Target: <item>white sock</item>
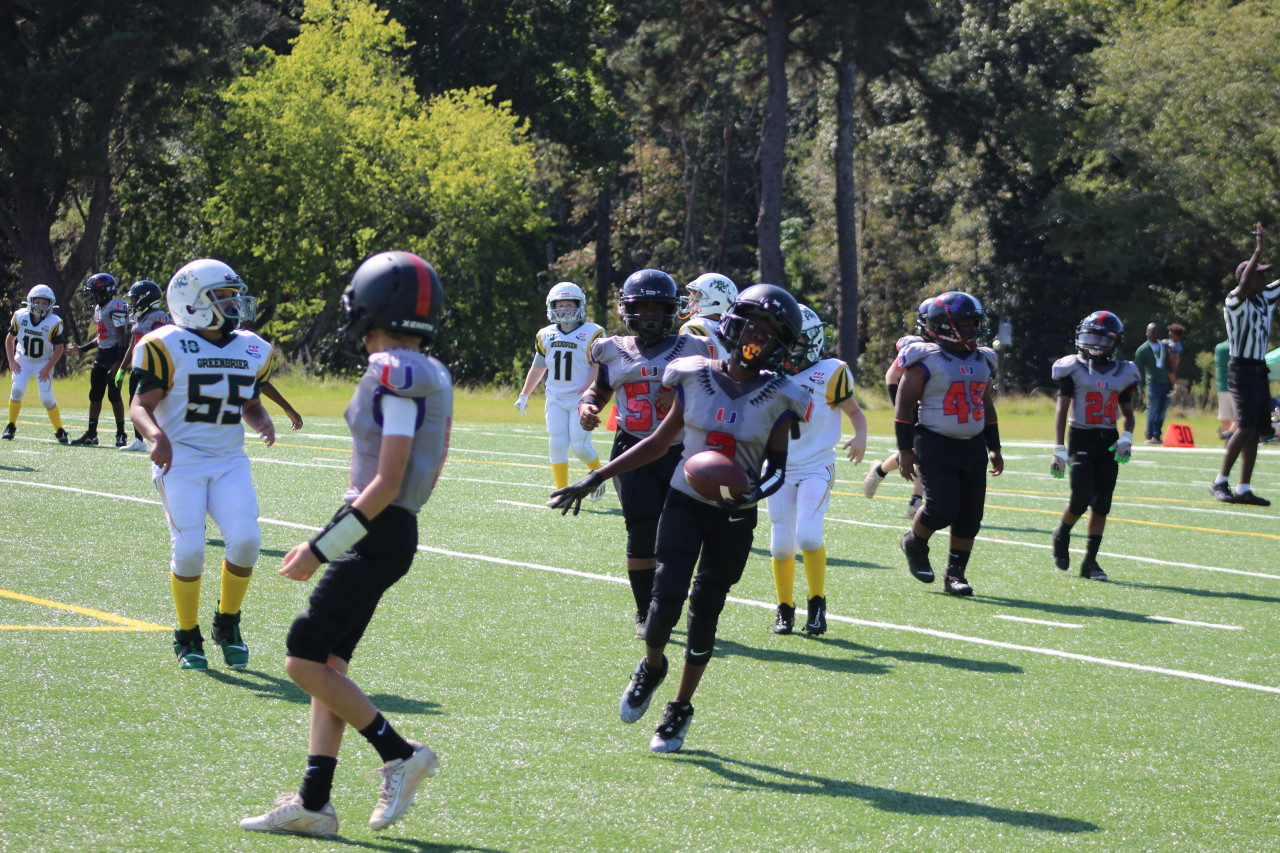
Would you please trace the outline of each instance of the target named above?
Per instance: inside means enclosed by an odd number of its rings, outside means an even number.
[[[1237,494],[1242,494],[1247,493],[1251,491],[1250,485],[1247,483],[1239,483],[1237,487]]]
[[[1228,477],[1220,474],[1214,479],[1214,485],[1223,484],[1228,482]]]

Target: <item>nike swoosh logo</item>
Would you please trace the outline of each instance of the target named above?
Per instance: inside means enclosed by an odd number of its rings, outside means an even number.
[[[704,651],[691,651],[690,654],[694,656],[710,655],[712,652],[712,647]]]
[[[382,736],[386,732],[388,725],[387,721],[384,720],[384,722],[381,727],[377,734],[378,736]]]

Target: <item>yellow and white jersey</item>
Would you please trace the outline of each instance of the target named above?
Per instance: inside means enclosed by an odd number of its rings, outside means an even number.
[[[15,346],[16,355],[23,359],[26,364],[41,365],[48,361],[57,345],[65,343],[62,321],[56,314],[48,313],[38,322],[33,321],[27,308],[21,308],[13,316],[10,332],[16,339]]]
[[[720,320],[701,317],[695,317],[684,323],[679,330],[679,334],[695,336],[705,338],[711,350],[710,359],[715,360],[722,360],[726,358],[729,351],[729,346],[719,335],[717,330]]]
[[[168,324],[145,335],[134,350],[133,368],[142,375],[138,388],[139,394],[158,388],[164,389],[164,396],[155,410],[156,421],[168,436],[173,448],[175,462],[193,456],[231,456],[243,454],[244,436],[241,413],[244,404],[258,397],[261,384],[269,379],[272,362],[272,346],[252,332],[237,329],[217,343],[211,342],[192,331]]]
[[[553,402],[576,409],[579,397],[585,389],[591,367],[595,364],[590,355],[591,344],[604,334],[602,326],[586,322],[564,333],[558,324],[547,325],[537,333],[534,366],[547,368],[546,381],[546,395],[548,403]]]
[[[814,405],[808,422],[801,427],[801,435],[788,443],[787,470],[794,471],[825,467],[834,464],[836,455],[835,448],[841,437],[841,411],[838,406],[853,395],[854,384],[851,373],[846,363],[838,359],[830,358],[819,361],[790,378],[808,392]]]

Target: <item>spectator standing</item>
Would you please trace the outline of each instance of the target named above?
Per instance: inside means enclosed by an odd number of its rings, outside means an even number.
[[[1214,350],[1215,376],[1218,404],[1218,415],[1220,422],[1218,433],[1220,439],[1229,440],[1235,429],[1236,413],[1233,399],[1229,387],[1229,369],[1230,347],[1229,341],[1225,340],[1216,345]]]
[[[1146,341],[1136,350],[1133,362],[1140,370],[1147,397],[1145,445],[1160,445],[1163,423],[1168,407],[1171,389],[1170,351],[1160,337],[1160,325],[1151,322],[1146,329]]]

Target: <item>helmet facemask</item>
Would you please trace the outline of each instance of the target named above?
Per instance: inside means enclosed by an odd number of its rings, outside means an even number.
[[[646,345],[654,345],[673,332],[676,319],[676,304],[653,299],[638,298],[623,301],[619,306],[619,313],[626,328]],[[660,309],[657,313],[649,312],[643,314],[636,310],[644,306],[656,306]]]
[[[723,315],[717,330],[722,339],[731,342],[730,359],[744,369],[774,369],[784,361],[789,351],[775,319],[765,311],[749,310],[751,306],[741,306]]]

